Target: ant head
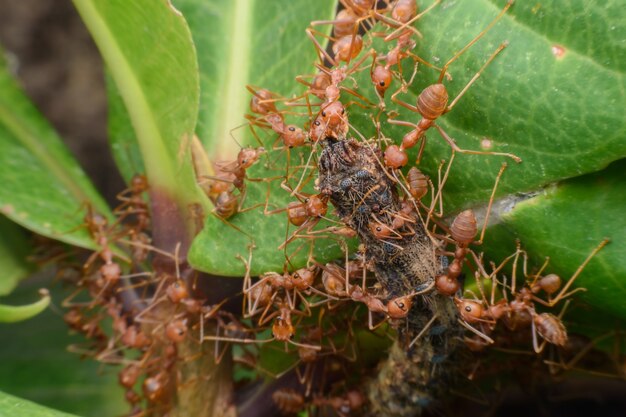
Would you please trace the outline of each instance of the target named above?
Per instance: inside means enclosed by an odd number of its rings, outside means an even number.
[[[301,146],[304,145],[307,138],[307,135],[302,129],[295,125],[288,125],[284,131],[283,136],[282,134],[284,145],[290,148]]]
[[[177,304],[181,302],[184,299],[188,298],[189,294],[186,285],[184,281],[179,279],[168,286],[166,290],[166,294],[172,303]]]
[[[237,162],[240,168],[246,169],[253,165],[257,161],[261,154],[265,153],[265,149],[262,147],[257,148],[243,148],[239,153],[237,158]]]
[[[184,340],[188,330],[187,325],[187,320],[175,320],[171,322],[166,326],[165,333],[167,338],[174,343],[178,343]]]
[[[412,295],[407,295],[390,300],[387,304],[387,308],[389,317],[393,319],[400,319],[406,317],[408,314],[412,305]]]
[[[305,205],[308,215],[314,217],[319,217],[324,216],[327,212],[327,197],[319,195],[312,195],[305,201]]]
[[[330,128],[335,128],[341,125],[346,123],[345,117],[345,109],[343,105],[340,101],[332,101],[322,108],[321,113],[322,121],[326,123]]]
[[[294,336],[295,330],[292,324],[286,320],[281,317],[277,317],[274,322],[272,326],[272,333],[275,339],[281,341],[290,341]]]
[[[391,145],[386,148],[384,155],[384,161],[386,166],[393,169],[398,169],[404,166],[408,163],[408,156],[406,152],[401,148],[396,145]]]
[[[384,97],[384,94],[391,84],[392,80],[392,72],[388,69],[381,65],[377,65],[374,69],[371,74],[371,79],[377,91],[380,95]]]
[[[313,143],[317,143],[321,139],[325,138],[325,127],[322,121],[322,117],[320,114],[314,121],[311,126],[309,130],[309,137]]]
[[[478,302],[471,300],[461,299],[455,298],[454,300],[457,307],[462,318],[468,323],[474,323],[478,321],[482,318],[483,313],[483,309],[482,305]]]
[[[130,184],[130,187],[133,193],[136,194],[142,193],[148,189],[148,184],[147,179],[144,175],[136,174],[132,177]]]
[[[369,228],[372,233],[376,238],[381,239],[385,238],[390,236],[392,232],[392,229],[388,226],[381,222],[377,221],[373,221],[369,223]]]
[[[315,266],[310,268],[303,268],[299,269],[292,274],[292,278],[296,287],[301,290],[304,290],[308,288],[313,284],[315,277]]]

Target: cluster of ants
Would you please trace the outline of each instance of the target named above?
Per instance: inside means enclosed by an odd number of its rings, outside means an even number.
[[[364,407],[380,415],[413,415],[430,405],[450,381],[456,355],[463,345],[475,352],[507,342],[506,334],[523,335],[538,355],[548,344],[563,348],[569,340],[561,315],[541,311],[555,307],[580,289],[571,289],[574,281],[607,240],[598,245],[564,286],[557,274],[542,275],[547,263],[536,273],[528,272],[526,253],[520,248],[488,273],[483,257],[470,248],[482,244],[497,184],[507,165],[503,164],[497,176],[479,240],[477,220],[471,209],[459,213],[448,227],[441,197],[455,153],[500,155],[521,162],[517,155],[461,149],[436,121],[451,110],[507,44],[502,43],[452,101],[443,83],[449,66],[484,36],[511,7],[510,0],[494,20],[440,68],[413,53],[421,34],[413,25],[439,4],[438,0],[419,14],[415,0],[341,0],[343,8],[333,21],[314,21],[306,31],[319,57],[315,75],[296,77],[307,88],[300,96],[287,98],[263,88],[247,86],[252,95],[248,125],[261,146],[242,148],[234,161],[213,163],[213,174],[198,173],[198,182],[215,206],[214,215],[244,234],[234,223],[237,215],[263,207],[263,215],[286,213],[288,225],[282,249],[286,258],[283,272],[268,271],[255,279],[251,275],[255,241],[238,258],[247,267],[241,292],[243,311],[239,315],[221,308],[226,301],[210,306],[195,287],[196,274],[178,263],[180,258],[150,246],[150,213],[142,194],[149,189],[145,177],[135,176],[128,191],[121,193],[115,224],[90,211],[84,222],[100,249],[85,262],[77,292],[65,301],[67,324],[91,340],[89,348],[74,349],[104,362],[124,365],[118,376],[132,407],[131,416],[167,414],[177,387],[187,383],[178,368],[202,355],[205,343],[213,344],[214,362],[220,362],[233,343],[240,348],[234,359],[238,366],[253,367],[260,374],[271,374],[260,365],[259,356],[276,354],[262,346],[284,347],[289,364],[274,377],[296,376],[296,386],[270,385],[273,406],[285,415],[307,410],[329,410],[341,416],[362,414]],[[437,186],[416,166],[409,167],[408,149],[418,147],[417,164],[425,151],[426,134],[432,127],[452,148],[447,168],[440,166]],[[394,344],[395,357],[380,365],[377,378],[369,373],[358,353],[367,330]],[[398,98],[408,91],[420,65],[439,72],[438,81],[420,93],[415,106]],[[367,140],[349,122],[347,106],[355,105],[371,111],[378,136]],[[313,255],[314,246],[338,241],[346,255],[342,262],[318,262]],[[255,178],[253,169],[265,155],[284,161],[285,175]],[[385,122],[410,128],[399,145],[389,144],[381,131]],[[276,182],[297,201],[271,208],[270,189]],[[150,255],[172,263],[171,273],[154,276],[144,264]],[[245,208],[249,186],[267,183],[266,201]],[[369,69],[371,95],[345,83]],[[416,114],[417,123],[396,119],[397,113],[388,110],[389,101]],[[309,247],[306,265],[293,265],[289,248],[298,241],[296,252]],[[523,259],[523,285],[516,281],[519,259]],[[385,50],[365,49],[380,37]],[[405,78],[402,64],[413,63],[413,74]],[[323,25],[332,25],[332,37],[315,29]],[[180,354],[182,344],[196,346],[193,353]],[[356,237],[360,244],[354,253],[346,241]],[[305,116],[305,123],[289,123],[289,117]],[[103,318],[111,319],[111,331],[102,330]],[[122,274],[120,261],[130,265],[129,274]],[[512,273],[508,281],[504,271],[512,259]],[[120,245],[130,248],[131,259],[126,259]],[[262,140],[262,135],[278,137],[274,143]],[[332,46],[328,51],[319,38],[325,38]],[[306,106],[306,114],[291,110]],[[367,315],[367,328],[359,325]],[[396,84],[397,89],[390,95],[386,92]],[[329,202],[336,217],[329,216]],[[76,301],[87,293],[88,301]],[[296,186],[289,181],[299,175]],[[289,235],[289,224],[297,228]]]

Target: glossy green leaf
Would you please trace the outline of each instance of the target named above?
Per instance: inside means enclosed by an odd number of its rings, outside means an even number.
[[[514,251],[516,238],[520,239],[523,247],[531,256],[532,265],[540,266],[547,255],[551,259],[545,273],[557,273],[566,281],[605,237],[611,240],[589,263],[575,282],[574,288],[581,287],[588,291],[578,293],[574,298],[586,301],[595,308],[626,320],[626,306],[623,301],[626,295],[626,220],[623,213],[626,202],[626,159],[614,163],[603,171],[563,182],[557,186],[548,188],[536,196],[514,203],[504,204],[505,210],[501,213],[499,224],[488,229],[485,249],[491,258],[500,259]]]
[[[198,203],[208,206],[206,199],[196,186],[189,147],[197,117],[198,95],[198,74],[195,52],[190,33],[184,18],[168,2],[132,1],[75,0],[75,5],[97,44],[121,95],[136,135],[148,178],[153,190],[157,190],[176,202],[179,210],[186,212],[189,204]]]
[[[96,417],[121,415],[129,410],[123,399],[123,391],[117,381],[116,368],[102,365],[91,359],[82,359],[80,354],[67,351],[70,345],[84,349],[89,349],[89,343],[81,336],[70,333],[61,316],[64,312],[52,307],[30,320],[17,324],[0,323],[0,364],[0,391],[52,408],[87,417],[91,416]],[[26,282],[7,298],[7,302],[18,305],[31,302],[39,284],[35,282]],[[53,288],[51,292],[54,306],[59,306],[63,298],[68,295]],[[0,398],[0,416],[19,416],[14,409],[5,407]],[[30,413],[23,415],[37,417],[36,410],[25,409]]]
[[[0,214],[0,296],[10,293],[20,280],[25,277],[35,269],[33,264],[29,263],[25,258],[33,251],[27,235],[23,229]]]
[[[132,177],[136,174],[142,174],[146,172],[140,149],[134,129],[122,97],[109,72],[106,72],[106,84],[108,100],[108,130],[109,142],[114,159],[119,170],[126,183],[130,183]]]
[[[104,215],[111,216],[109,209],[80,167],[67,150],[57,135],[26,97],[12,78],[0,55],[0,183],[0,212],[15,222],[39,234],[74,245],[89,248],[96,247],[86,229],[82,226],[86,203]]]
[[[11,323],[26,320],[35,316],[41,313],[49,306],[51,299],[47,290],[40,290],[41,299],[30,304],[20,306],[0,305],[0,322]]]
[[[20,398],[16,397],[0,392],[0,417],[72,417],[72,415],[51,409]]]
[[[197,132],[211,157],[218,160],[233,160],[239,150],[239,143],[258,146],[249,131],[244,114],[249,113],[249,102],[252,95],[245,89],[246,85],[263,87],[287,97],[301,93],[305,87],[295,81],[295,76],[314,73],[315,50],[304,31],[312,20],[330,19],[335,13],[336,1],[330,0],[312,2],[307,0],[259,1],[234,1],[200,2],[196,0],[180,0],[174,3],[180,7],[190,24],[198,52],[201,75],[201,105]],[[289,257],[289,268],[296,268],[304,264],[309,256],[309,242],[296,241],[284,252],[278,248],[285,240],[288,225],[285,213],[264,216],[261,206],[253,210],[235,216],[226,223],[213,216],[206,219],[204,230],[193,243],[188,259],[195,268],[215,274],[240,276],[245,272],[244,264],[236,257],[248,255],[248,247],[253,241],[256,245],[251,266],[253,274],[271,270],[282,270],[285,265],[285,256]],[[285,176],[285,151],[277,151],[262,159],[250,172],[251,178],[271,178]],[[244,208],[264,205],[268,186],[265,182],[249,182]],[[289,202],[297,200],[279,187],[279,179],[271,182],[269,209],[283,209]],[[314,255],[317,260],[322,261],[340,256],[342,252],[335,239],[317,246]],[[291,164],[300,164],[300,153],[306,161],[309,151],[293,149],[291,153]],[[267,150],[272,148],[277,136],[259,132]],[[297,118],[298,123],[302,124],[305,118]],[[295,186],[298,179],[294,178],[291,185]],[[292,225],[289,234],[296,229]],[[298,112],[307,110],[295,108]]]

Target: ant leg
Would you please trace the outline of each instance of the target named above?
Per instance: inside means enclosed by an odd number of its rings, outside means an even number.
[[[440,204],[440,212],[435,214],[439,217],[443,217],[443,207],[442,192],[449,175],[450,170],[455,157],[455,153],[454,148],[444,175],[442,180],[440,177],[438,180],[438,188],[437,192],[433,197],[431,204],[431,207],[428,213],[429,219],[433,213],[438,201]],[[443,165],[444,161],[442,161],[442,165],[440,165],[440,169]]]
[[[226,225],[234,229],[250,238],[251,242],[254,243],[254,239],[252,235],[251,235],[232,223],[220,216],[214,212],[210,213],[212,214],[216,217],[222,222]]]
[[[353,95],[368,104],[364,105],[360,103],[355,101],[351,101],[345,104],[345,108],[351,105],[352,104],[357,105],[362,108],[366,109],[369,107],[375,107],[377,106],[368,99],[367,98],[356,91],[344,86],[342,86],[339,88],[347,93]]]
[[[439,317],[436,313],[426,324],[424,327],[418,334],[410,343],[407,349],[411,349],[414,345],[425,333],[432,325],[437,318]]]
[[[400,34],[388,39],[386,38],[383,40],[388,41],[398,38],[406,32],[401,32],[404,30],[408,30],[413,32],[418,38],[423,39],[423,35],[416,28],[412,26],[408,22],[404,24],[392,18],[386,16],[374,11],[370,12],[374,18],[384,23],[393,28],[398,28],[392,34],[398,31],[401,31]]]
[[[580,274],[592,258],[605,246],[611,241],[606,237],[590,254],[585,260],[578,268],[573,275],[555,298],[549,304],[549,306],[553,306],[563,299],[563,298],[567,297],[577,291],[578,291],[583,289],[578,289],[568,292],[567,292],[576,279]]]
[[[483,339],[490,344],[494,344],[496,342],[495,341],[484,333],[478,330],[464,321],[458,318],[458,322],[464,327],[477,335]]]
[[[401,93],[405,93],[408,89],[406,85],[401,85],[401,86],[397,91],[392,94],[391,98],[392,102],[402,106],[415,113],[419,113],[417,106],[414,106],[397,98],[397,96]]]
[[[510,153],[494,152],[484,151],[480,151],[468,150],[459,148],[455,141],[437,124],[433,124],[437,129],[446,142],[452,147],[452,149],[460,153],[478,155],[486,155],[503,156],[511,158],[518,163],[522,163],[522,159],[515,155]]]
[[[408,51],[406,51],[407,56],[413,59],[416,63],[420,63],[424,65],[437,71],[442,71],[442,69],[430,63],[412,52]],[[415,75],[414,74],[411,78],[411,80],[408,84],[410,85]],[[400,62],[397,64],[400,65]],[[415,74],[415,70],[414,73]]]
[[[338,64],[334,59],[334,58],[330,56],[315,37],[314,33],[319,34],[328,39],[333,40],[333,38],[311,28],[307,28],[305,31],[307,35],[313,43],[316,50],[317,50],[321,65],[324,65],[324,57],[333,66],[337,66]]]
[[[438,83],[441,83],[449,65],[457,59],[464,53],[474,44],[481,38],[495,25],[511,6],[514,2],[514,0],[509,0],[505,6],[502,10],[490,24],[485,28],[475,37],[449,60],[446,63],[443,67],[442,71],[439,78]]]
[[[386,42],[396,39],[400,37],[405,33],[403,29],[410,29],[408,30],[415,29],[411,25],[418,20],[441,2],[441,0],[435,0],[432,5],[431,5],[423,11],[415,16],[411,19],[397,28],[397,29],[390,34],[385,37],[384,40]],[[418,37],[423,38],[420,32],[416,30],[415,32]]]
[[[533,320],[531,320],[531,328],[533,344],[533,348],[535,352],[535,353],[540,354],[543,350],[545,346],[545,339],[540,346],[538,343],[537,331],[535,323],[533,318]]]
[[[505,161],[501,166],[501,167],[495,181],[490,198],[487,208],[485,217],[479,241],[472,242],[477,245],[482,245],[485,233],[492,207],[497,187],[501,177],[504,171],[507,167],[507,163]]]
[[[479,78],[482,73],[486,68],[500,52],[508,46],[508,42],[504,42],[495,50],[489,58],[483,65],[474,75],[461,91],[458,94],[446,108],[443,114],[449,112],[460,99],[468,90],[475,81]]]

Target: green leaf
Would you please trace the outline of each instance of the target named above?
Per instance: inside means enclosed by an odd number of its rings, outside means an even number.
[[[564,281],[569,278],[593,250],[605,238],[612,240],[589,263],[575,282],[575,287],[587,288],[587,291],[578,293],[574,298],[584,300],[596,308],[626,320],[626,306],[623,301],[626,296],[626,256],[624,250],[626,246],[626,222],[622,212],[626,204],[626,196],[623,192],[626,188],[626,159],[614,163],[604,171],[569,180],[543,191],[538,195],[518,202],[510,201],[504,204],[505,209],[500,216],[499,223],[488,230],[485,250],[491,258],[500,259],[514,251],[515,238],[520,238],[523,247],[531,256],[532,265],[542,265],[545,255],[551,258],[546,273],[558,273]]]
[[[15,287],[19,281],[29,275],[36,267],[27,261],[26,257],[33,251],[27,236],[24,230],[8,219],[4,216],[0,215],[0,296],[10,293]]]
[[[243,115],[249,111],[250,93],[245,89],[246,85],[260,86],[287,96],[300,91],[302,86],[295,81],[296,75],[312,73],[311,63],[315,60],[315,51],[304,31],[312,20],[331,18],[336,10],[337,0],[306,1],[302,0],[283,0],[268,2],[257,0],[216,0],[209,2],[197,0],[175,0],[174,4],[182,11],[190,26],[198,53],[201,93],[200,110],[197,132],[210,155],[219,159],[233,158],[239,150],[238,144],[231,137],[231,131],[247,122]],[[247,128],[232,132],[238,138],[242,137]],[[244,136],[244,143],[250,143],[251,135]]]
[[[141,174],[146,172],[136,135],[122,97],[111,76],[110,72],[106,72],[106,84],[108,100],[108,130],[109,142],[114,159],[119,170],[126,183],[130,183],[132,177],[136,174]]]
[[[106,204],[56,134],[22,92],[9,73],[2,56],[0,56],[0,183],[0,212],[18,224],[39,234],[71,244],[87,248],[97,248],[86,229],[82,227],[85,205],[88,204],[103,215],[112,216]]]
[[[89,344],[82,336],[70,333],[59,312],[51,308],[32,319],[15,325],[0,323],[0,364],[0,391],[26,399],[48,407],[87,417],[113,416],[122,414],[128,411],[128,405],[124,403],[122,389],[117,382],[116,367],[105,366],[91,359],[84,360],[79,354],[68,352],[68,346],[72,344],[84,349],[89,349]],[[38,284],[34,282],[26,282],[8,298],[11,304],[24,304],[31,301]],[[60,305],[63,298],[68,295],[57,288],[51,288],[53,305]],[[6,408],[3,403],[0,407],[0,416],[19,416],[10,408]],[[28,416],[38,416],[34,411],[29,411]]]
[[[50,296],[47,290],[40,290],[41,299],[33,303],[21,306],[0,305],[0,322],[11,323],[26,320],[39,314],[47,308],[51,301]]]
[[[239,143],[258,146],[246,126],[235,130],[246,122],[244,115],[248,111],[251,95],[244,86],[251,85],[263,87],[287,97],[301,93],[305,87],[295,81],[297,75],[313,73],[316,56],[314,46],[303,32],[312,20],[331,19],[336,9],[336,1],[326,0],[313,2],[305,0],[259,1],[232,1],[200,2],[196,0],[179,0],[174,3],[180,7],[190,25],[198,52],[201,76],[201,104],[197,132],[211,157],[218,160],[233,160],[239,150],[239,145],[231,136],[230,130]],[[190,249],[189,260],[196,269],[223,275],[241,276],[245,272],[244,264],[236,256],[248,257],[248,245],[255,241],[257,248],[253,253],[252,274],[284,268],[286,253],[278,249],[286,237],[288,224],[284,213],[265,216],[261,207],[235,216],[226,223],[213,216],[206,219],[205,227]],[[271,153],[249,171],[252,178],[271,178],[285,175],[285,151]],[[266,182],[248,182],[244,208],[265,204],[267,188]],[[287,249],[291,268],[298,268],[308,260],[310,242],[297,241]],[[297,200],[279,187],[280,179],[271,182],[270,197],[271,209],[285,208],[289,202]],[[341,256],[341,250],[336,240],[322,245],[318,245],[313,257],[320,262]],[[300,164],[300,153],[306,159],[309,152],[294,148],[291,153],[292,164]],[[262,138],[267,149],[271,149],[276,136],[265,134]],[[302,124],[304,119],[299,117],[298,123]],[[244,233],[232,227],[231,223]],[[296,229],[291,227],[290,234]]]
[[[51,409],[20,398],[16,397],[0,392],[0,417],[72,417],[72,415]]]
[[[97,44],[120,93],[136,134],[143,161],[152,190],[175,202],[180,213],[187,213],[189,204],[199,203],[210,208],[207,200],[196,185],[189,148],[197,117],[198,95],[198,75],[195,51],[187,24],[178,11],[166,2],[155,2],[147,0],[134,1],[74,0],[75,5]]]

